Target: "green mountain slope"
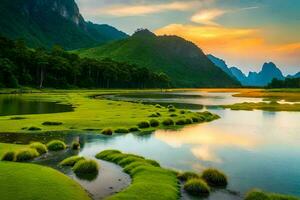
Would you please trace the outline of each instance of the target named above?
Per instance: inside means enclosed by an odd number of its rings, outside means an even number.
[[[157,36],[147,30],[142,30],[135,33],[132,37],[125,39],[109,43],[101,46],[88,49],[83,49],[74,51],[83,57],[95,58],[97,59],[110,58],[117,61],[124,62],[145,66],[157,72],[165,72],[172,80],[175,87],[230,87],[239,86],[239,83],[213,64],[197,46],[177,36]]]
[[[127,37],[126,34],[114,28],[107,25],[99,25],[87,22],[82,17],[74,0],[1,0],[0,5],[0,34],[11,39],[24,39],[29,46],[36,47],[43,47],[50,48],[54,45],[57,44],[67,49],[73,49],[93,46],[113,40]]]

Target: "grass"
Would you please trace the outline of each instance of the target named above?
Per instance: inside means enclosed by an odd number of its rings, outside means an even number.
[[[129,130],[125,128],[119,128],[117,129],[113,132],[123,134],[121,133],[125,134],[123,133],[129,133]]]
[[[71,166],[73,167],[78,161],[86,159],[84,157],[80,156],[72,156],[70,157],[69,157],[60,162],[59,165],[64,166]]]
[[[27,149],[23,149],[18,151],[17,152],[15,156],[15,160],[18,162],[23,162],[31,160],[39,156],[39,154],[37,150],[36,149],[28,148]]]
[[[73,143],[72,141],[71,148],[73,150],[79,150],[80,148],[80,143],[75,141]]]
[[[0,162],[0,169],[1,173],[0,180],[0,188],[1,200],[30,200],[34,199],[49,200],[57,199],[64,200],[90,200],[89,196],[82,187],[70,178],[59,172],[55,170],[50,168],[32,164],[26,163],[4,162]]]
[[[39,142],[34,142],[30,144],[29,147],[37,150],[39,154],[43,154],[47,153],[48,150],[46,145],[43,144]]]
[[[48,122],[43,122],[42,125],[47,126],[56,126],[64,124],[61,122],[52,122],[46,121]]]
[[[66,145],[63,141],[57,140],[52,140],[54,141],[49,141],[51,142],[47,143],[47,146],[48,150],[53,151],[58,151],[66,149]]]
[[[174,125],[174,121],[171,119],[166,119],[161,123],[165,126],[173,126]]]
[[[113,162],[123,167],[125,172],[129,174],[133,179],[132,183],[129,187],[118,193],[111,196],[107,199],[114,200],[122,200],[133,199],[140,200],[138,199],[149,200],[163,200],[167,199],[172,200],[179,199],[180,194],[178,181],[175,173],[169,170],[160,167],[155,163],[142,157],[135,155],[122,153],[116,150],[106,150],[96,155],[96,158],[108,161]]]
[[[197,196],[205,197],[209,195],[210,191],[210,189],[206,182],[199,178],[195,178],[188,180],[184,185],[184,190],[188,193],[192,195]]]
[[[158,127],[160,123],[159,122],[158,120],[152,119],[150,121],[150,126],[153,127]]]
[[[24,149],[28,147],[28,145],[11,144],[6,143],[0,143],[0,157],[2,158],[5,153],[8,152],[12,151],[15,152],[19,150]]]
[[[201,177],[205,180],[208,184],[209,185],[213,187],[226,187],[228,183],[228,182],[227,178],[225,174],[216,169],[213,169],[212,168],[204,170]]]
[[[138,124],[137,126],[142,129],[145,129],[150,127],[150,123],[147,121],[143,121],[139,123]]]
[[[200,177],[197,173],[191,172],[188,171],[188,172],[179,173],[177,176],[178,179],[182,181],[186,181],[190,179],[196,178],[200,178]]]
[[[109,128],[107,128],[105,129],[101,132],[103,135],[112,135],[113,134],[113,130]]]
[[[120,127],[128,129],[136,126],[141,122],[149,122],[151,119],[150,115],[159,113],[161,116],[154,118],[161,122],[166,119],[170,118],[170,114],[176,114],[173,120],[176,121],[182,117],[189,118],[195,117],[195,113],[187,113],[183,115],[179,114],[179,112],[169,113],[169,112],[167,107],[145,104],[121,101],[114,101],[102,98],[101,95],[109,94],[130,93],[139,92],[136,90],[43,90],[38,93],[28,93],[22,94],[22,98],[26,100],[34,100],[56,102],[63,104],[68,104],[74,106],[74,111],[72,112],[41,114],[23,115],[17,116],[25,119],[21,120],[14,120],[10,118],[13,116],[0,116],[0,133],[20,132],[24,133],[31,132],[35,132],[38,134],[49,131],[76,131],[83,132],[86,130],[97,130],[100,132],[106,128],[110,128],[113,130],[120,128]],[[63,124],[59,125],[42,126],[42,130],[36,131],[27,128],[21,129],[25,127],[34,127],[38,128],[45,122],[59,122]],[[162,124],[157,127],[146,126],[143,131],[150,131],[163,128]],[[90,98],[97,95],[101,96],[98,98]]]
[[[93,160],[79,159],[75,164],[72,169],[76,174],[97,174],[99,169],[99,166],[97,162]]]
[[[17,154],[13,151],[9,151],[5,153],[4,154],[1,159],[3,161],[14,161],[16,156],[15,154]]]
[[[259,190],[253,190],[249,192],[248,192],[244,200],[299,200],[300,198],[295,197],[287,195],[276,194],[272,193],[267,193],[263,191]]]

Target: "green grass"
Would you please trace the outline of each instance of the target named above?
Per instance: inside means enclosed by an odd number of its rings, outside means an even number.
[[[270,193],[265,192],[260,190],[253,190],[249,192],[248,192],[244,200],[299,200],[300,198],[287,195],[278,194]]]
[[[28,145],[11,144],[5,143],[0,143],[0,155],[1,159],[2,157],[5,153],[10,151],[14,151],[14,152],[28,147]]]
[[[131,185],[127,188],[117,194],[111,196],[107,199],[114,200],[129,200],[127,199],[136,200],[142,199],[145,200],[166,200],[164,199],[172,200],[179,199],[180,192],[179,191],[179,184],[175,173],[169,170],[157,166],[157,163],[139,156],[130,154],[124,154],[119,151],[115,150],[106,150],[96,155],[96,158],[108,161],[113,162],[123,167],[125,172],[131,176],[133,180]]]
[[[228,182],[227,178],[225,174],[216,169],[209,168],[209,169],[204,170],[202,173],[202,179],[204,179],[210,186],[215,187],[226,187],[228,183]]]
[[[81,159],[76,162],[72,169],[73,169],[74,173],[79,174],[97,174],[99,169],[99,166],[97,162],[93,160],[92,160]]]
[[[120,134],[125,133],[129,133],[129,130],[125,128],[119,128],[114,131],[116,133],[122,133]]]
[[[39,154],[43,154],[47,153],[48,150],[46,145],[43,144],[39,142],[34,142],[30,144],[29,147],[37,150]]]
[[[36,149],[28,148],[24,149],[22,149],[16,152],[15,160],[18,162],[25,162],[33,159],[39,156],[40,155]]]
[[[57,140],[54,140],[50,141],[48,144],[47,142],[47,147],[49,151],[58,151],[66,149],[66,145],[63,141]]]
[[[188,193],[195,196],[204,196],[204,197],[209,195],[210,191],[210,189],[206,182],[199,178],[191,178],[193,179],[189,179],[184,185],[184,190]]]
[[[81,186],[74,181],[70,178],[55,170],[50,168],[37,165],[24,163],[6,162],[0,162],[0,188],[1,200],[31,200],[35,199],[44,200],[52,200],[56,199],[65,200],[89,200],[90,198]]]
[[[80,156],[72,156],[70,157],[69,157],[60,162],[59,165],[64,166],[71,166],[73,167],[78,161],[86,159],[84,157]]]
[[[75,141],[73,143],[72,141],[71,148],[73,150],[79,150],[80,148],[80,143]]]
[[[190,179],[196,178],[200,178],[200,175],[196,174],[198,173],[190,172],[189,171],[187,172],[179,173],[177,177],[178,177],[178,179],[182,181],[186,181]]]

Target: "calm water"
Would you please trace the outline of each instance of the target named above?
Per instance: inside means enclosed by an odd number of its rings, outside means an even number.
[[[243,194],[251,188],[260,188],[268,191],[295,195],[300,196],[300,131],[300,113],[294,112],[239,111],[235,111],[219,109],[211,109],[218,105],[249,101],[261,101],[261,99],[233,98],[229,93],[216,93],[188,92],[186,93],[177,93],[173,97],[163,98],[163,96],[144,99],[140,97],[137,99],[150,102],[174,102],[189,105],[204,105],[204,109],[207,109],[221,116],[221,119],[208,123],[189,126],[178,131],[168,131],[160,130],[145,136],[130,134],[113,137],[98,136],[91,132],[84,135],[63,135],[51,134],[52,138],[64,137],[66,141],[70,142],[75,138],[80,140],[83,145],[79,155],[92,157],[103,149],[118,149],[127,152],[139,154],[157,160],[165,167],[181,170],[192,170],[198,172],[208,167],[215,167],[224,171],[229,176],[229,189]],[[24,136],[8,135],[0,136],[0,141],[21,143],[28,139],[28,135]],[[236,196],[226,195],[229,191],[217,191],[210,196],[209,200],[224,199],[241,199]],[[87,184],[78,180],[86,188],[90,191],[101,182],[97,179]],[[137,97],[117,97],[133,101]],[[41,138],[35,138],[35,140],[50,140],[46,135]],[[125,176],[120,173],[120,169],[116,169],[117,177]],[[121,187],[129,183],[125,181]],[[65,172],[72,177],[71,173]]]
[[[0,116],[13,115],[35,114],[53,113],[64,112],[68,112],[73,111],[73,109],[71,105],[60,104],[55,102],[37,101],[32,101],[22,98],[22,95],[0,95]]]

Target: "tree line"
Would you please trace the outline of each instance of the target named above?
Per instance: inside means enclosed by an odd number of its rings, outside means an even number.
[[[267,88],[300,88],[300,78],[287,78],[284,80],[273,79],[271,83],[269,84],[268,84]]]
[[[108,59],[99,60],[86,58],[81,58],[76,54],[64,51],[60,46],[54,46],[50,51],[42,48],[32,49],[28,48],[22,40],[18,40],[14,41],[0,36],[0,87],[13,88],[21,86],[26,86],[42,88],[115,88],[164,88],[170,86],[170,79],[166,74],[153,72],[146,68],[132,64],[118,62]]]

